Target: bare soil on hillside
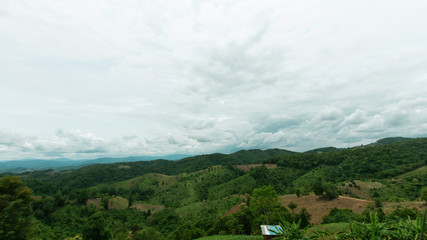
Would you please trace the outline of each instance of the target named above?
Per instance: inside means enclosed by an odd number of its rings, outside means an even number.
[[[297,208],[293,211],[298,212],[303,208],[306,208],[311,215],[311,224],[320,224],[324,216],[328,214],[333,207],[340,208],[345,208],[350,209],[356,213],[360,213],[364,211],[369,203],[373,203],[373,201],[366,200],[340,196],[336,199],[332,200],[325,200],[318,197],[314,195],[310,195],[298,197],[294,195],[284,195],[278,197],[282,205],[288,208],[288,204],[292,202],[297,204]],[[228,216],[237,212],[241,210],[241,204],[237,204],[231,208],[222,216]]]
[[[383,211],[387,214],[391,213],[394,210],[398,208],[414,208],[421,212],[423,212],[427,207],[423,201],[414,201],[412,202],[387,202],[383,203]]]
[[[277,166],[277,164],[248,164],[246,165],[237,165],[236,168],[244,171],[247,172],[252,168],[259,167],[263,165],[267,168],[269,169],[276,168]]]
[[[132,206],[132,208],[135,208],[141,211],[146,211],[150,210],[151,212],[152,213],[156,211],[158,211],[164,209],[165,207],[160,205],[156,205],[141,203],[134,203]]]
[[[86,203],[86,206],[89,207],[91,206],[89,205],[94,205],[96,209],[99,209],[101,204],[101,198],[91,198],[93,199],[88,199]]]
[[[322,199],[315,195],[310,195],[298,197],[293,195],[286,195],[282,196],[279,196],[282,205],[286,207],[291,202],[297,204],[297,209],[296,207],[295,212],[299,212],[302,208],[306,208],[311,215],[311,224],[321,224],[323,217],[329,213],[331,209],[335,208],[343,208],[350,209],[357,213],[362,213],[367,207],[367,203],[373,203],[373,201],[366,200],[353,198],[349,197],[340,196],[337,198],[332,200],[328,200]]]

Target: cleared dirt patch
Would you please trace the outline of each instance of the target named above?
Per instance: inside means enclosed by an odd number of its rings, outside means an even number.
[[[348,197],[339,196],[339,198],[332,200],[324,200],[314,195],[310,195],[298,197],[294,195],[284,195],[278,197],[282,205],[288,208],[288,204],[291,202],[297,204],[297,208],[294,211],[295,213],[299,212],[302,208],[306,208],[311,215],[311,224],[320,224],[322,220],[325,215],[329,214],[330,210],[334,208],[345,208],[350,209],[356,213],[360,213],[364,211],[369,203],[373,204],[373,201],[359,199]],[[237,204],[224,214],[223,216],[227,216],[237,212],[241,210],[241,204]]]
[[[229,209],[222,217],[228,216],[238,212],[241,211],[241,203],[238,204]]]
[[[156,181],[160,184],[162,185],[166,185],[174,183],[178,180],[176,176],[170,176],[162,174],[155,173],[151,173],[149,174],[148,174],[131,179],[123,181],[116,183],[115,184],[116,187],[121,187],[125,189],[128,189],[134,186],[139,184],[148,179],[151,179]]]
[[[109,209],[124,209],[128,207],[128,200],[122,197],[114,197],[110,199],[108,205]]]
[[[132,168],[128,165],[119,165],[118,168],[121,169],[129,169]]]
[[[41,196],[33,195],[32,198],[36,200],[39,200],[43,198]]]
[[[151,213],[158,211],[159,211],[165,208],[165,207],[160,205],[156,205],[141,203],[134,203],[131,207],[137,209],[141,211],[145,211],[145,212],[149,210],[151,211]]]
[[[91,206],[89,205],[93,205],[97,208],[95,209],[99,209],[101,204],[101,198],[91,198],[93,199],[88,199],[86,203],[86,206],[89,207]]]
[[[237,165],[236,168],[247,172],[248,171],[252,168],[259,167],[263,165],[267,168],[269,169],[276,168],[277,166],[277,164],[249,164],[247,165]]]
[[[371,199],[369,192],[372,189],[376,189],[384,187],[384,184],[374,181],[369,181],[365,182],[357,180],[354,180],[354,181],[346,183],[345,186],[341,186],[340,188],[343,192],[348,193],[347,196],[356,196],[360,198],[367,199]]]
[[[383,209],[386,214],[388,214],[392,212],[394,210],[398,208],[410,208],[410,209],[414,208],[421,212],[423,212],[427,207],[424,203],[423,201],[408,201],[406,202],[387,202],[383,203]]]
[[[367,204],[374,202],[371,201],[359,199],[348,197],[339,196],[337,199],[329,200],[320,199],[318,196],[312,195],[302,196],[299,198],[293,195],[286,195],[282,196],[278,196],[283,206],[287,207],[290,202],[296,203],[297,207],[294,212],[299,212],[302,208],[306,208],[311,215],[311,223],[316,224],[320,224],[324,216],[328,214],[333,207],[340,208],[346,208],[351,210],[357,213],[361,213],[367,208]]]

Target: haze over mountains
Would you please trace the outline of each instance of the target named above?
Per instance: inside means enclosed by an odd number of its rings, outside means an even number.
[[[0,162],[0,173],[9,172],[19,173],[21,172],[38,170],[51,169],[57,171],[73,169],[93,164],[98,164],[122,162],[126,162],[147,161],[160,159],[167,160],[178,160],[189,157],[189,155],[177,154],[172,155],[158,156],[133,156],[118,158],[101,158],[81,160],[73,160],[65,158],[53,159],[24,159]],[[392,137],[388,138],[383,138],[369,145],[380,145],[403,141],[411,139],[412,138],[396,137]],[[316,148],[305,152],[308,153],[314,153],[335,151],[339,151],[341,148],[329,147],[325,147],[323,148]]]
[[[0,173],[5,172],[22,172],[27,171],[40,170],[44,169],[51,168],[55,170],[62,170],[78,168],[79,167],[94,164],[108,163],[123,162],[146,161],[155,160],[155,159],[176,160],[181,159],[185,157],[189,157],[189,155],[184,155],[174,154],[176,155],[156,156],[134,156],[119,158],[102,158],[83,160],[73,160],[64,158],[56,159],[25,159],[6,161],[0,161]]]

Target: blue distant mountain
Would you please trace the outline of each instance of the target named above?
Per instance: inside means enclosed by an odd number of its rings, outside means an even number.
[[[159,159],[172,160],[177,160],[191,156],[189,155],[174,154],[176,155],[156,156],[134,156],[119,158],[100,158],[88,160],[73,160],[65,158],[52,159],[48,160],[44,159],[25,159],[5,161],[0,161],[0,173],[9,172],[17,173],[21,172],[38,170],[49,169],[58,170],[56,171],[71,169],[75,169],[87,165],[107,163],[124,162],[147,161]]]

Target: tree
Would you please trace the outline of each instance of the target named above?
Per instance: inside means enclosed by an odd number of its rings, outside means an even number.
[[[255,210],[257,212],[265,215],[265,217],[267,225],[269,224],[269,213],[275,208],[280,206],[279,200],[277,194],[277,193],[272,186],[262,186],[264,187],[254,189],[252,195],[251,202],[251,208]]]
[[[301,196],[301,189],[300,188],[296,188],[295,191],[298,198]]]
[[[351,222],[350,225],[350,231],[342,233],[342,237],[345,239],[386,239],[390,234],[390,223],[381,223],[377,215],[377,214],[371,212],[369,216],[369,223]]]
[[[421,190],[420,195],[421,200],[425,201],[425,205],[427,205],[427,187],[425,187]]]
[[[288,205],[289,209],[291,209],[292,213],[293,215],[294,213],[294,211],[297,206],[298,205],[292,202],[291,201]]]
[[[142,230],[138,232],[137,232],[134,238],[136,240],[143,240],[147,239],[154,240],[162,240],[164,239],[160,233],[154,229],[152,228],[146,228]]]
[[[321,195],[323,196],[330,200],[337,198],[339,195],[339,190],[336,186],[336,185],[329,183],[327,183],[323,185],[324,194]]]
[[[318,196],[321,196],[322,195],[324,191],[322,179],[320,178],[319,177],[313,185],[313,189],[314,193]]]
[[[94,213],[88,220],[83,230],[83,238],[89,240],[96,240],[103,239],[107,240],[112,238],[112,235],[107,225],[108,225],[106,218],[107,218],[106,214],[102,211],[101,211]]]
[[[27,236],[30,234],[32,226],[31,221],[31,201],[32,203],[31,191],[28,187],[24,186],[20,178],[13,176],[8,176],[0,179],[0,239],[7,239],[11,240],[20,239],[27,239]]]
[[[310,226],[302,227],[301,224],[301,219],[300,219],[296,222],[290,222],[283,219],[280,223],[280,228],[277,229],[277,231],[273,230],[275,233],[284,239],[301,240],[310,239],[309,237],[305,236],[306,232],[309,227]]]
[[[294,222],[299,221],[301,221],[300,224],[301,227],[304,228],[310,225],[311,214],[305,209],[307,208],[302,208],[299,213],[294,215]]]
[[[339,209],[335,207],[336,208],[331,209],[328,215],[324,216],[323,219],[322,223],[324,224],[333,223],[347,222],[356,221],[360,221],[363,219],[362,218],[359,214],[355,213],[350,209]]]

